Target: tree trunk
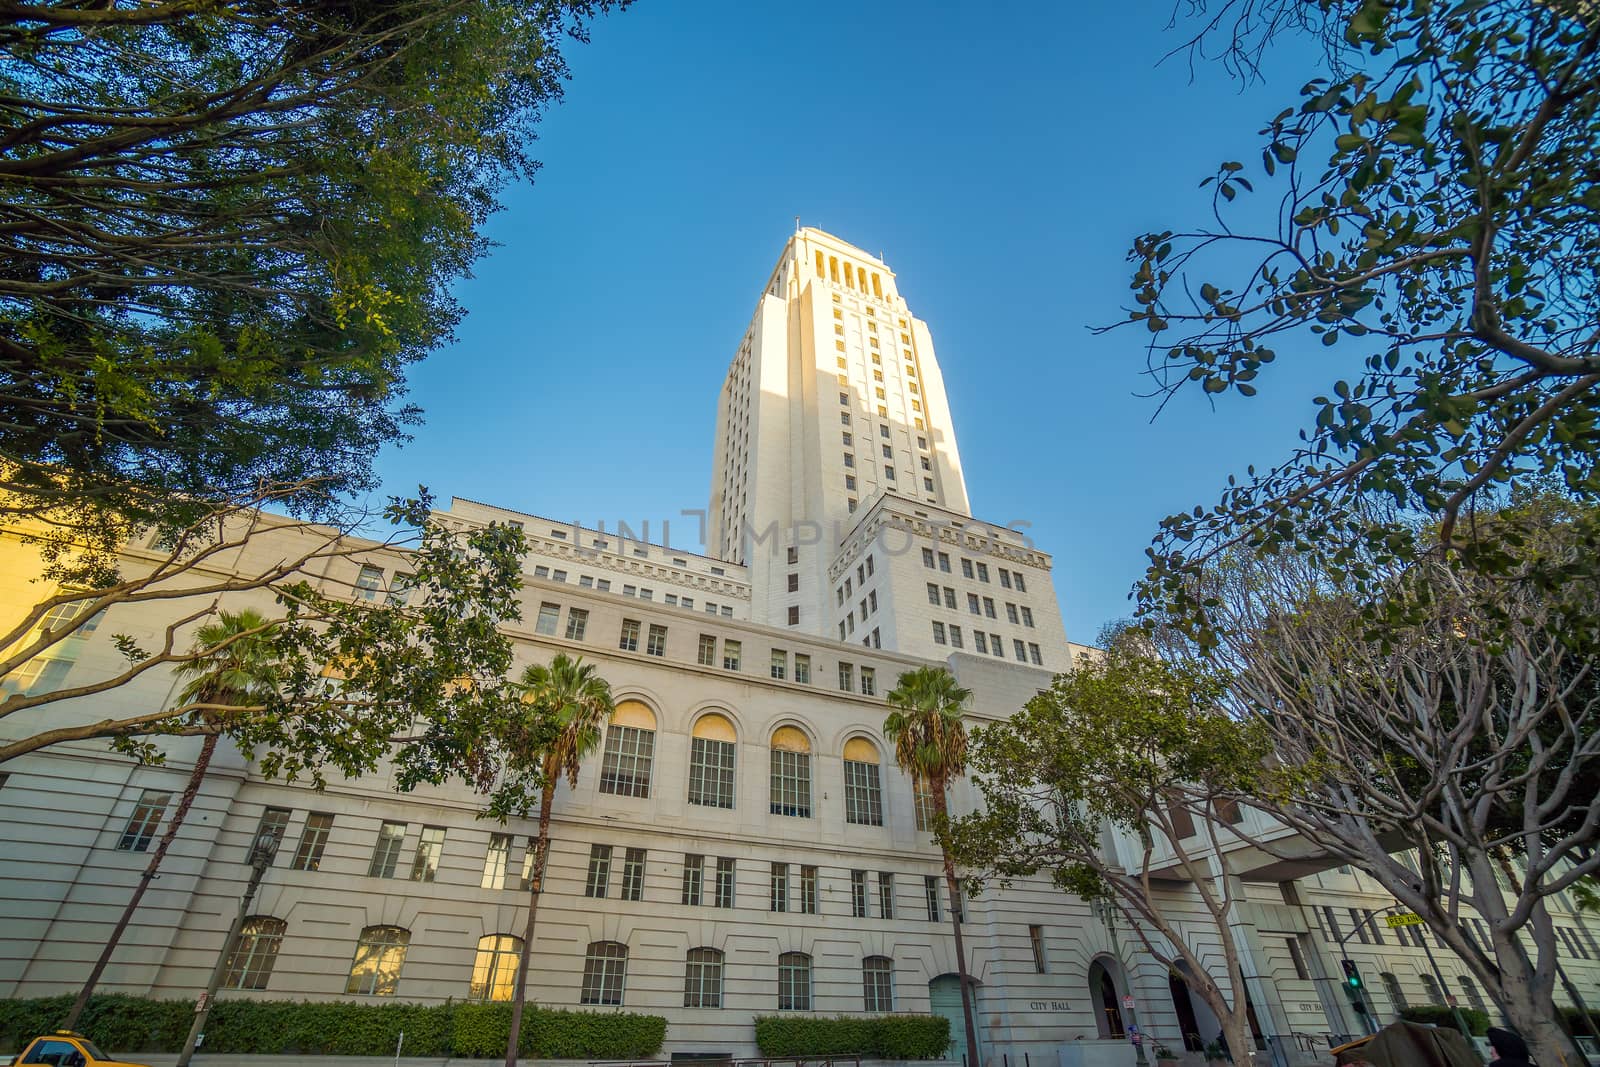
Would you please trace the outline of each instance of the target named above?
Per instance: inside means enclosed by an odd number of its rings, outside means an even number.
[[[1554,972],[1560,971],[1558,951],[1553,942],[1555,936],[1546,913],[1543,931],[1537,921],[1544,909],[1543,900],[1534,904],[1534,914],[1526,924],[1540,958],[1553,961],[1549,977],[1539,975],[1537,961],[1531,960],[1514,934],[1508,934],[1501,943],[1490,936],[1499,982],[1488,984],[1492,994],[1498,984],[1500,995],[1495,998],[1511,1028],[1527,1041],[1536,1063],[1556,1065],[1586,1065],[1587,1061],[1566,1029],[1556,1021],[1559,1017],[1554,998]],[[1485,856],[1505,874],[1511,892],[1516,895],[1517,874],[1505,849],[1497,849]],[[1483,864],[1468,867],[1473,877],[1473,898],[1481,896],[1478,881]],[[1490,875],[1484,878],[1485,885],[1498,895],[1501,889]],[[1474,909],[1484,913],[1474,898]]]
[[[505,1067],[517,1067],[526,993],[526,982],[535,934],[536,917],[549,846],[549,834],[554,787],[551,783],[542,792],[537,836],[534,845],[534,855],[529,874],[529,898],[528,913],[513,999]]]
[[[156,875],[196,797],[218,742],[218,733],[206,734],[185,789],[164,833],[87,979],[60,1028],[71,1030],[76,1029],[91,997],[143,896]]]
[[[943,870],[949,899],[950,919],[953,927],[963,1014],[965,1023],[967,1067],[983,1067],[978,1055],[973,992],[969,975],[960,918],[960,893],[953,860],[948,850],[941,845]],[[933,791],[940,826],[944,825],[948,818],[944,786],[941,782]]]

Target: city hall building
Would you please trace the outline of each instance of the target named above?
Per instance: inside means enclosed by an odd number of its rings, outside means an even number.
[[[1065,635],[1049,557],[1007,524],[972,515],[951,407],[926,323],[914,315],[885,262],[809,227],[788,239],[722,381],[702,555],[650,541],[643,531],[589,528],[456,498],[441,517],[464,528],[492,522],[519,524],[529,541],[516,670],[562,651],[595,664],[614,692],[617,709],[575,789],[557,789],[550,869],[540,907],[528,995],[544,1006],[658,1013],[670,1021],[664,1053],[755,1054],[752,1017],[765,1014],[940,1013],[952,1022],[951,1059],[965,1054],[953,938],[925,807],[882,732],[886,694],[910,668],[945,664],[974,695],[971,722],[1004,719],[1089,651]],[[281,835],[223,990],[226,997],[441,1001],[508,997],[524,924],[531,817],[501,825],[478,818],[479,799],[462,788],[398,792],[382,773],[313,790],[265,778],[224,742],[192,811],[105,976],[101,991],[187,999],[203,988],[248,876],[247,853],[263,827]],[[198,739],[166,739],[164,766],[140,766],[93,743],[58,745],[0,766],[0,997],[29,997],[77,991],[182,793]],[[983,1062],[994,1065],[1134,1064],[1130,1025],[1198,1061],[1220,1027],[1183,980],[1147,956],[1125,921],[1035,880],[966,900],[963,919]],[[1372,881],[1344,868],[1240,859],[1239,925],[1253,1028],[1280,1064],[1325,1062],[1326,1035],[1363,1032],[1338,984],[1344,957],[1358,962],[1380,1023],[1408,1004],[1485,1002],[1466,970],[1419,928],[1391,929],[1362,920],[1394,903]],[[190,605],[123,606],[4,680],[9,691],[59,688],[118,669],[114,633],[152,644]],[[54,722],[105,717],[110,708],[169,706],[178,683],[154,670],[114,692],[50,708]],[[405,572],[405,559],[377,547],[320,577],[355,596],[383,598]],[[13,532],[0,539],[0,575],[12,619],[41,597],[35,551]],[[1600,1002],[1600,946],[1571,908],[1556,915],[1568,976]],[[1198,946],[1216,940],[1200,902],[1171,871],[1164,888]],[[232,563],[242,570],[271,555],[270,537]],[[130,544],[124,565],[135,572],[155,554]],[[961,782],[951,809],[970,810],[975,797]],[[22,715],[10,734],[38,728]]]

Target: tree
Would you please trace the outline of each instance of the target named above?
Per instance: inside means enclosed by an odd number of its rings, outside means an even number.
[[[1543,1063],[1574,1062],[1554,1004],[1559,948],[1548,900],[1600,872],[1600,856],[1593,848],[1600,822],[1595,783],[1600,761],[1600,575],[1550,584],[1533,576],[1594,555],[1593,522],[1555,522],[1536,540],[1524,542],[1515,569],[1489,575],[1447,551],[1404,563],[1367,560],[1367,574],[1387,576],[1381,596],[1373,600],[1370,581],[1324,570],[1305,556],[1264,557],[1241,551],[1215,563],[1192,597],[1207,604],[1213,645],[1206,649],[1169,631],[1164,636],[1174,655],[1227,673],[1221,705],[1235,721],[1263,732],[1270,753],[1269,774],[1235,794],[1332,858],[1359,866],[1422,919],[1483,985]],[[1488,926],[1489,944],[1479,943],[1462,917],[1465,904]],[[1260,834],[1251,843],[1281,856],[1281,842]]]
[[[1152,551],[1145,603],[1159,610],[1188,604],[1192,577],[1208,558],[1233,546],[1302,551],[1381,584],[1387,558],[1411,559],[1424,550],[1411,517],[1420,512],[1437,518],[1435,546],[1468,547],[1484,535],[1474,518],[1497,505],[1501,489],[1534,475],[1554,476],[1579,497],[1600,493],[1596,412],[1600,389],[1600,186],[1589,163],[1600,151],[1600,18],[1585,0],[1451,0],[1428,4],[1367,0],[1224,0],[1211,5],[1199,41],[1220,32],[1229,61],[1246,71],[1274,35],[1294,27],[1325,34],[1335,62],[1265,125],[1259,175],[1231,160],[1205,181],[1214,188],[1214,223],[1146,234],[1134,241],[1131,321],[1149,328],[1148,367],[1163,397],[1187,388],[1254,397],[1267,366],[1281,357],[1312,359],[1295,346],[1319,340],[1330,375],[1314,421],[1289,459],[1230,483],[1217,505],[1166,519]],[[1257,181],[1281,197],[1270,213],[1242,214]],[[1394,501],[1396,517],[1374,525],[1368,502],[1375,495]]]
[[[488,245],[480,230],[506,181],[532,176],[534,127],[569,75],[560,47],[612,4],[607,0],[314,0],[106,4],[48,0],[0,3],[4,129],[0,136],[0,444],[0,521],[46,518],[68,543],[92,539],[108,553],[146,522],[186,523],[221,499],[248,497],[260,481],[288,484],[315,472],[323,488],[281,501],[305,513],[374,483],[370,462],[417,414],[403,403],[406,367],[448,339],[461,311],[449,290]]]
[[[248,504],[219,504],[151,550],[133,543],[120,552],[121,567],[92,588],[67,587],[39,601],[0,638],[0,676],[23,679],[20,669],[61,654],[63,643],[92,628],[103,615],[157,629],[160,644],[150,649],[125,632],[112,635],[124,662],[116,669],[93,671],[82,664],[56,685],[13,683],[0,701],[0,722],[8,727],[0,762],[62,742],[105,739],[118,751],[159,763],[158,737],[228,734],[267,776],[320,778],[325,764],[353,776],[390,760],[403,787],[455,776],[514,798],[528,783],[497,780],[494,758],[508,713],[518,702],[510,677],[511,643],[498,626],[520,617],[522,534],[509,526],[461,529],[430,512],[428,497],[392,502],[385,513],[396,532],[382,543],[266,511],[281,491],[267,488]],[[153,711],[115,701],[86,702],[118,691],[155,670],[204,671],[238,645],[253,647],[266,640],[278,672],[272,688],[190,687],[191,698]],[[261,622],[210,645],[199,639],[185,650],[184,634],[228,603],[254,605]],[[389,567],[396,573],[387,593],[358,587],[360,566],[368,561]]]
[[[1218,1019],[1237,1063],[1251,1064],[1254,1045],[1247,1023],[1247,993],[1234,929],[1237,889],[1220,826],[1238,822],[1224,800],[1255,776],[1263,750],[1251,732],[1216,713],[1223,681],[1205,666],[1168,663],[1130,632],[1110,643],[1103,657],[1083,659],[1008,720],[973,731],[972,768],[984,800],[981,811],[955,821],[949,829],[950,848],[962,863],[1005,881],[1047,870],[1058,887],[1083,899],[1104,901],[1124,916],[1151,957],[1185,978]],[[1201,929],[1218,940],[1226,972],[1219,981],[1204,965],[1212,947],[1196,938]],[[1197,895],[1212,920],[1205,928],[1189,922],[1184,893]],[[1132,845],[1130,850],[1108,847],[1107,825]]]
[[[270,627],[261,614],[249,609],[238,612],[221,611],[216,620],[199,627],[192,638],[197,655],[179,664],[175,672],[190,679],[177,698],[181,704],[247,706],[268,701],[279,680]],[[184,791],[157,846],[70,1011],[61,1024],[64,1029],[74,1029],[143,896],[186,819],[208,769],[223,728],[216,714],[201,715],[208,728]]]
[[[886,701],[894,710],[884,719],[884,735],[894,741],[896,764],[912,777],[917,790],[929,793],[933,807],[934,826],[939,838],[956,953],[966,1039],[966,1063],[979,1066],[973,998],[961,925],[961,889],[957,879],[954,857],[943,836],[948,820],[948,790],[951,782],[965,773],[968,740],[963,722],[964,708],[972,696],[945,667],[922,667],[901,674],[894,689],[886,695]]]
[[[558,653],[548,665],[530,665],[521,678],[532,716],[524,721],[523,733],[507,733],[506,746],[520,768],[538,766],[541,784],[537,832],[528,874],[529,903],[527,921],[519,961],[505,1062],[507,1067],[516,1067],[524,1012],[527,974],[534,941],[536,917],[550,844],[550,828],[556,787],[563,776],[575,788],[583,759],[600,744],[603,726],[615,710],[609,684],[599,676],[594,666]]]

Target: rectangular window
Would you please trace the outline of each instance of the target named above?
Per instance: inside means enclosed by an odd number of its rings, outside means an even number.
[[[585,896],[593,898],[605,898],[607,894],[612,853],[612,845],[592,844],[589,860],[585,886]]]
[[[723,641],[723,667],[726,671],[741,671],[741,655],[742,649],[740,641],[728,639]]]
[[[637,620],[625,619],[622,623],[619,639],[619,649],[626,651],[637,651],[640,633],[640,624]]]
[[[714,636],[703,634],[699,636],[697,662],[701,665],[716,666],[716,647],[717,641]]]
[[[508,865],[512,836],[502,833],[491,833],[485,857],[485,863],[480,882],[480,888],[489,889],[500,889],[504,887]]]
[[[984,615],[991,619],[997,618],[994,599],[987,597],[983,597]]]
[[[308,815],[306,825],[303,831],[291,867],[296,870],[313,871],[319,870],[320,866],[333,823],[333,816],[329,814],[313,812]]]
[[[1014,603],[1006,602],[1005,607],[1008,620],[1011,624],[1015,625],[1019,624],[1019,616],[1017,607]]]
[[[972,560],[963,557],[960,561],[963,577],[970,579],[974,577],[974,572]]]
[[[986,654],[988,652],[986,632],[974,629],[973,634],[973,638],[976,651]]]
[[[384,572],[382,568],[368,565],[362,565],[358,574],[355,585],[355,594],[357,599],[371,602],[376,600],[379,593],[383,588],[383,580]]]
[[[889,872],[880,872],[878,876],[878,889],[880,917],[884,919],[894,919],[894,887],[893,874]]]
[[[1027,662],[1026,650],[1024,642],[1019,639],[1013,639],[1014,656],[1018,662]]]
[[[628,848],[625,853],[621,900],[641,902],[647,850],[640,848]]]
[[[714,906],[718,908],[730,909],[734,906],[735,892],[735,862],[734,858],[718,857],[715,874],[715,897]]]
[[[1004,656],[1003,645],[1003,640],[1000,634],[990,632],[991,644],[991,651],[994,656],[1001,658]]]
[[[800,624],[800,607],[797,605],[790,605],[787,610],[787,619],[788,625],[794,626]]]
[[[817,868],[809,865],[801,867],[800,876],[800,911],[805,914],[817,914],[818,899]]]
[[[1037,973],[1047,973],[1044,939],[1042,926],[1036,925],[1030,925],[1028,929],[1035,968]]]
[[[1027,591],[1023,574],[1020,572],[1013,572],[1013,580],[1018,591],[1023,592]]]
[[[1020,609],[1022,617],[1023,625],[1030,628],[1034,627],[1034,623],[1032,613],[1030,608],[1025,606]]]
[[[924,889],[927,918],[929,922],[939,922],[941,918],[940,914],[939,893],[939,880],[937,876],[927,875],[924,879]]]
[[[407,823],[384,821],[381,826],[373,855],[369,864],[368,877],[389,878],[394,876],[407,828]]]
[[[418,882],[431,883],[435,880],[442,852],[446,831],[444,827],[424,826],[421,831],[414,855],[410,876],[410,880]]]
[[[936,607],[940,606],[941,601],[940,594],[940,587],[935,583],[927,583],[926,587],[930,604]]]
[[[601,792],[614,795],[645,798],[649,797],[649,784],[653,766],[653,747],[655,734],[653,730],[612,724],[606,732],[599,786]]]
[[[954,648],[963,648],[963,636],[960,627],[952,624],[949,628],[950,643]]]
[[[586,609],[573,608],[568,611],[568,619],[565,634],[566,640],[579,641],[583,639],[586,628],[588,612]]]
[[[845,803],[847,822],[853,824],[879,826],[883,824],[881,791],[878,764],[845,759],[843,763],[845,786]]]
[[[946,574],[951,572],[950,558],[948,554],[941,552],[938,555],[938,559],[939,569]]]
[[[682,879],[682,905],[697,906],[701,904],[704,869],[704,856],[691,854],[685,856]]]
[[[968,609],[971,614],[977,615],[981,614],[979,595],[972,593],[967,593],[967,600]]]
[[[1028,647],[1030,660],[1033,665],[1042,665],[1042,659],[1040,647],[1037,643],[1029,643]]]
[[[771,652],[770,669],[770,676],[776,680],[785,680],[787,673],[787,655],[786,651],[774,648]]]
[[[799,575],[796,573],[791,573],[787,575],[787,591],[796,593],[799,589]]]
[[[810,680],[810,662],[809,655],[796,653],[794,661],[794,681],[798,683],[809,684]]]
[[[838,666],[838,688],[842,691],[849,692],[853,691],[853,668],[852,664],[841,662]]]
[[[924,566],[931,569],[935,566],[935,558],[933,550],[929,548],[922,548],[921,553]]]
[[[560,608],[558,604],[547,602],[542,602],[539,609],[536,622],[536,633],[542,635],[553,636],[557,633]]]
[[[688,779],[688,800],[691,804],[729,809],[734,808],[734,774],[736,745],[731,742],[695,736],[691,741],[691,757]]]
[[[988,583],[989,577],[987,565],[980,561],[977,565],[977,574],[979,582]]]
[[[667,634],[667,627],[657,624],[652,624],[648,627],[646,651],[649,656],[664,657]]]
[[[998,573],[999,581],[1002,587],[1008,589],[1012,588],[1012,584],[1010,579],[1009,572],[1003,568],[999,568]],[[932,469],[925,466],[924,469]],[[923,461],[926,465],[926,460]]]
[[[1370,943],[1364,916],[1353,907],[1347,908],[1352,924],[1352,928],[1361,944],[1366,944]]]
[[[118,850],[141,852],[147,851],[171,798],[171,792],[155,790],[144,790],[135,806],[117,846]]]
[[[1327,939],[1337,944],[1343,940],[1335,913],[1332,906],[1324,905],[1320,907],[1326,922],[1326,928],[1324,932]]]
[[[789,880],[788,865],[784,863],[772,863],[771,868],[770,907],[771,912],[787,912],[789,908]]]
[[[860,671],[860,691],[862,695],[875,696],[875,670],[869,667],[863,666]]]
[[[851,870],[851,888],[852,916],[856,918],[866,918],[868,914],[867,879],[867,872],[862,870]]]
[[[581,575],[579,581],[580,588],[592,588],[594,584],[593,577],[589,575]]]

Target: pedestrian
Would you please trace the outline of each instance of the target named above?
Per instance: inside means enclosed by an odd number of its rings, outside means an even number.
[[[1487,1067],[1531,1067],[1530,1054],[1527,1044],[1520,1036],[1510,1031],[1493,1026],[1487,1032],[1487,1038],[1497,1057]]]

